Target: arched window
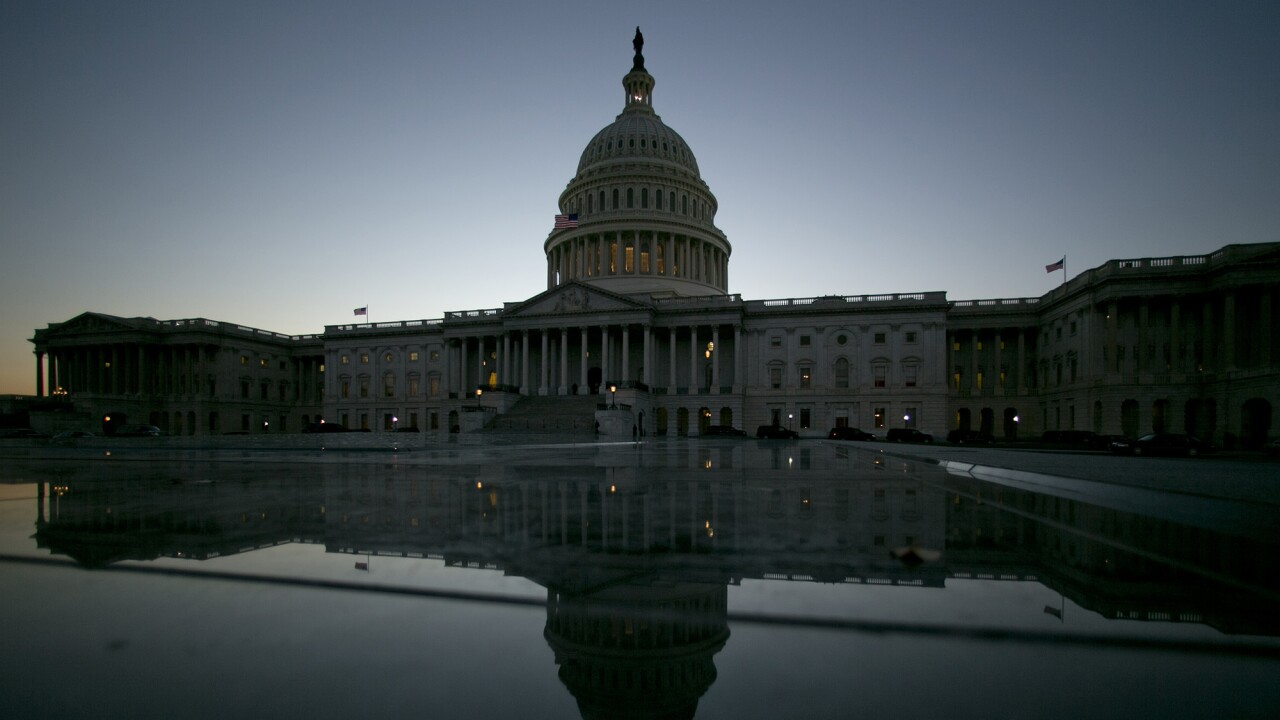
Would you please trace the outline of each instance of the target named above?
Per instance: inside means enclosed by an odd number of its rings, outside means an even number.
[[[605,192],[601,189],[598,194],[598,205],[601,211],[603,211],[606,205],[605,200]]]
[[[849,361],[845,358],[841,357],[836,360],[833,371],[834,381],[834,387],[846,390],[849,386]]]
[[[670,211],[674,212],[676,208],[676,195],[674,191],[669,192],[669,207]]]
[[[682,214],[686,216],[688,215],[688,195],[681,195],[682,203]]]
[[[587,199],[587,214],[593,213],[593,198],[589,193]]]
[[[641,188],[641,209],[648,209],[649,196],[649,192],[648,188]]]
[[[631,210],[634,206],[633,201],[633,188],[627,188],[626,195],[626,207]]]
[[[660,188],[655,191],[655,209],[660,210],[662,209],[662,204],[663,194]]]
[[[614,188],[612,192],[612,205],[611,209],[615,210],[619,208],[619,192],[617,188]]]

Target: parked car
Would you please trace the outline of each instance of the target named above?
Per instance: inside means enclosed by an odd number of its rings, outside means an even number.
[[[1189,435],[1170,433],[1158,433],[1145,435],[1135,440],[1125,439],[1114,441],[1110,444],[1110,450],[1115,454],[1177,456],[1194,457],[1214,450],[1212,444]]]
[[[867,441],[871,441],[876,439],[876,435],[861,430],[857,428],[845,427],[838,427],[830,429],[827,439],[838,440]]]
[[[705,436],[718,436],[741,437],[746,437],[747,435],[745,431],[726,425],[709,425],[702,434]]]
[[[344,425],[337,423],[316,422],[308,424],[302,431],[304,433],[344,433],[349,431]]]
[[[1109,441],[1105,441],[1096,432],[1084,430],[1051,430],[1044,432],[1041,438],[1042,442],[1060,445],[1065,445],[1089,448],[1107,449]]]
[[[47,438],[47,435],[34,430],[30,428],[18,428],[14,429],[0,431],[0,439],[34,439]]]
[[[797,432],[784,428],[778,425],[762,425],[757,428],[756,437],[766,439],[798,439],[799,436]]]
[[[947,436],[947,442],[954,444],[991,444],[995,442],[994,438],[991,434],[973,430],[963,430],[957,429],[949,432]]]
[[[886,439],[891,442],[931,443],[933,440],[933,436],[922,432],[914,428],[893,428],[887,432]]]
[[[156,426],[139,424],[128,424],[119,426],[114,433],[116,437],[157,437],[162,434],[161,430]]]
[[[91,432],[80,430],[67,430],[55,434],[52,439],[56,441],[92,438],[96,436]]]

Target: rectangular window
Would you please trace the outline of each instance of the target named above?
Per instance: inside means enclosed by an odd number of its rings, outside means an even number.
[[[808,408],[801,408],[800,413],[800,429],[810,429],[811,425],[811,410]]]
[[[983,349],[983,344],[980,340],[976,342],[976,350],[978,351],[982,351]]]
[[[409,427],[418,428],[418,413],[414,412],[410,413],[409,420]]]
[[[882,407],[877,407],[874,412],[874,427],[878,429],[883,429],[885,426],[886,409]]]
[[[909,331],[905,333],[905,342],[910,343],[917,343],[917,333],[913,331]]]
[[[874,344],[885,344],[886,340],[886,333],[880,332],[874,334],[873,338]]]
[[[241,415],[241,431],[246,432],[250,430],[250,415],[246,413]]]
[[[268,363],[268,362],[267,358],[261,358],[260,357],[259,362],[260,367],[267,367]]]
[[[387,374],[389,375],[384,376],[384,397],[390,398],[395,396],[395,383],[393,375]]]
[[[781,389],[782,373],[782,368],[778,367],[772,367],[769,369],[770,373],[770,386],[774,389]]]
[[[367,398],[369,395],[369,381],[366,379],[360,379],[360,398]]]
[[[962,372],[958,369],[953,373],[953,385],[954,389],[959,390],[961,387]]]
[[[240,397],[243,399],[248,399],[250,390],[249,391],[250,385],[248,381],[241,381],[240,386]]]
[[[886,387],[886,380],[887,370],[884,365],[877,365],[873,367],[874,387],[881,388]]]
[[[242,366],[248,364],[248,357],[245,355],[240,355],[240,363]],[[106,363],[106,367],[110,367],[110,363]]]
[[[436,398],[439,394],[439,377],[433,374],[429,379],[429,395]]]
[[[369,417],[367,413],[360,413],[360,429],[365,430],[370,429],[369,424]]]
[[[366,352],[360,355],[360,360],[361,364],[369,364],[369,356]]]
[[[267,400],[269,391],[269,385],[266,383],[262,383],[260,386],[260,400]]]
[[[340,398],[345,399],[349,398],[350,389],[350,385],[349,380],[345,379],[340,380],[339,392]]]
[[[429,415],[429,428],[432,430],[439,430],[439,412],[432,411]]]
[[[344,355],[340,356],[340,363],[341,365],[345,365],[349,364],[349,358],[347,355]]]
[[[418,396],[420,388],[419,385],[419,378],[410,378],[408,390],[409,390],[409,396],[414,397]]]
[[[811,345],[811,336],[807,335],[801,335],[799,342],[800,346],[807,347]]]
[[[802,366],[800,369],[800,388],[811,388],[811,368]]]
[[[980,369],[976,374],[975,379],[976,389],[981,390],[983,389],[984,376],[984,372]]]
[[[432,362],[439,361],[440,355],[438,351],[431,351],[429,357]]]
[[[918,379],[918,367],[913,364],[912,365],[908,365],[904,368],[905,374],[904,383],[906,387],[916,387]]]
[[[418,361],[419,357],[419,353],[415,351],[411,351],[409,354],[409,361]]]
[[[782,341],[780,336],[771,336],[770,339],[770,347],[775,348],[780,348],[782,345]]]
[[[635,251],[633,247],[628,246],[625,250],[624,271],[627,273],[632,273],[634,266],[634,253]]]

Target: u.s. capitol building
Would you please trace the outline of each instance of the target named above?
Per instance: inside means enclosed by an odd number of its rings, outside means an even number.
[[[89,312],[35,331],[37,396],[56,395],[75,408],[62,416],[107,432],[124,422],[153,424],[174,435],[296,432],[320,420],[377,432],[414,427],[425,433],[469,432],[492,426],[517,430],[590,432],[599,403],[630,409],[638,435],[698,435],[711,425],[790,427],[805,437],[846,425],[874,432],[905,426],[939,434],[955,428],[981,430],[999,437],[1029,437],[1051,428],[1131,435],[1160,430],[1259,444],[1271,433],[1274,408],[1280,401],[1280,346],[1272,307],[1280,279],[1280,243],[1229,245],[1200,256],[1114,260],[1082,273],[1042,297],[951,301],[944,291],[748,300],[730,292],[731,243],[714,222],[718,205],[688,144],[656,114],[638,32],[633,66],[623,79],[624,110],[588,142],[558,204],[561,215],[545,243],[547,291],[497,308],[450,312],[438,319],[327,326],[321,334],[295,337],[207,319],[123,318]]]

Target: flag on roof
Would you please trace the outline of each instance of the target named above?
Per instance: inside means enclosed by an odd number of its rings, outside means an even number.
[[[1063,270],[1065,265],[1065,255],[1062,259],[1054,263],[1045,266],[1046,272],[1051,273],[1058,270]]]
[[[367,316],[368,312],[368,308],[366,305],[365,307],[355,308],[354,313],[355,316]]]
[[[578,225],[578,214],[569,214],[567,215],[559,214],[555,216],[554,229],[576,228]]]

